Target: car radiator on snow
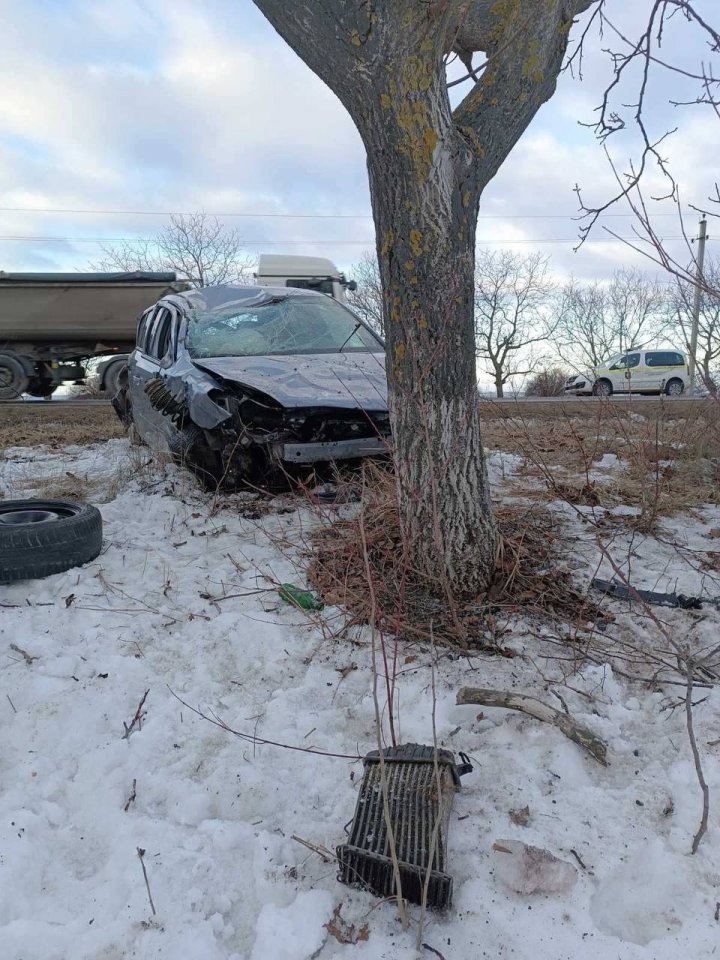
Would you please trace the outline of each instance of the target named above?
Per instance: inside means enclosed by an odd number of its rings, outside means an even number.
[[[427,905],[441,910],[449,907],[452,900],[453,879],[446,871],[448,826],[455,792],[460,788],[460,776],[473,769],[464,753],[459,755],[464,762],[458,766],[451,751],[414,744],[386,748],[383,752],[389,815],[399,867],[403,898],[420,905],[429,869]],[[396,895],[396,885],[385,814],[379,750],[373,751],[364,758],[364,772],[354,816],[348,831],[348,842],[337,847],[340,882],[368,890],[380,897]]]

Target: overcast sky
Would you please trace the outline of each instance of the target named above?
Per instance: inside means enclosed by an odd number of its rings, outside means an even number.
[[[149,214],[205,209],[242,230],[250,255],[260,251],[328,255],[345,269],[374,243],[363,148],[353,124],[336,98],[287,47],[248,0],[0,0],[0,270],[84,270],[98,253],[98,244],[79,239],[149,236],[163,224],[163,217]],[[548,252],[555,275],[604,278],[634,258],[622,244],[607,239],[599,223],[590,242],[574,254],[572,241],[577,237],[575,182],[582,186],[589,201],[604,202],[614,188],[608,165],[592,132],[577,123],[590,121],[610,72],[598,37],[592,37],[582,84],[566,74],[482,199],[478,239],[482,244]],[[678,124],[681,128],[666,148],[686,200],[703,204],[716,178],[720,125],[707,108],[672,108],[667,98],[683,99],[689,88],[659,69],[648,112],[652,136]],[[666,55],[694,68],[707,54],[699,35],[675,18]],[[607,0],[627,29],[635,29],[651,5],[650,0]],[[619,206],[605,223],[621,235],[630,235],[632,221]],[[629,135],[612,143],[614,154],[624,170],[635,143]],[[676,218],[667,215],[656,222],[668,238],[679,234]],[[316,219],[279,216],[231,217],[232,213],[324,215]],[[700,0],[698,5],[711,19],[719,0]],[[20,208],[99,212],[29,212]],[[687,226],[694,231],[697,215],[690,212]],[[73,238],[57,241],[15,238]]]

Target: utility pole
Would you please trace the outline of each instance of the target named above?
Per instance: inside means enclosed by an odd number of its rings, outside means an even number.
[[[707,220],[705,214],[700,221],[700,231],[698,240],[697,270],[694,296],[690,348],[689,366],[690,392],[694,392],[696,387],[697,350],[700,311],[702,296],[704,260],[707,235]]]

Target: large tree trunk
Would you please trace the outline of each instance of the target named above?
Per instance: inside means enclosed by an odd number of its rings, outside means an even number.
[[[474,239],[480,195],[540,107],[553,93],[573,16],[598,0],[442,0],[253,0],[296,51],[344,102],[366,145],[389,347],[387,362],[401,520],[412,564],[454,594],[473,594],[487,586],[493,574],[496,536],[479,427],[475,367],[473,304]],[[446,86],[445,55],[454,48],[466,61],[472,52],[483,51],[488,60],[482,76],[455,110],[451,109]]]
[[[496,395],[498,399],[504,398],[504,385],[501,373],[497,373],[495,379]]]
[[[434,176],[420,175],[414,160],[398,151],[391,169],[383,160],[392,144],[392,120],[382,130],[382,145],[368,144],[370,183],[387,320],[387,364],[401,524],[414,567],[456,594],[475,594],[488,585],[494,568],[496,537],[479,424],[473,317],[475,227],[478,197],[474,186],[457,175],[451,142],[442,158],[436,157]]]

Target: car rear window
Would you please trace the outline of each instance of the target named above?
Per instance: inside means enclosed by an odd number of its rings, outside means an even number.
[[[646,354],[646,366],[685,366],[685,359],[683,355],[675,351],[648,351]]]
[[[255,356],[353,352],[383,352],[383,345],[351,312],[330,298],[290,296],[248,306],[236,303],[208,311],[195,310],[189,317],[185,345],[193,358],[233,356]]]

